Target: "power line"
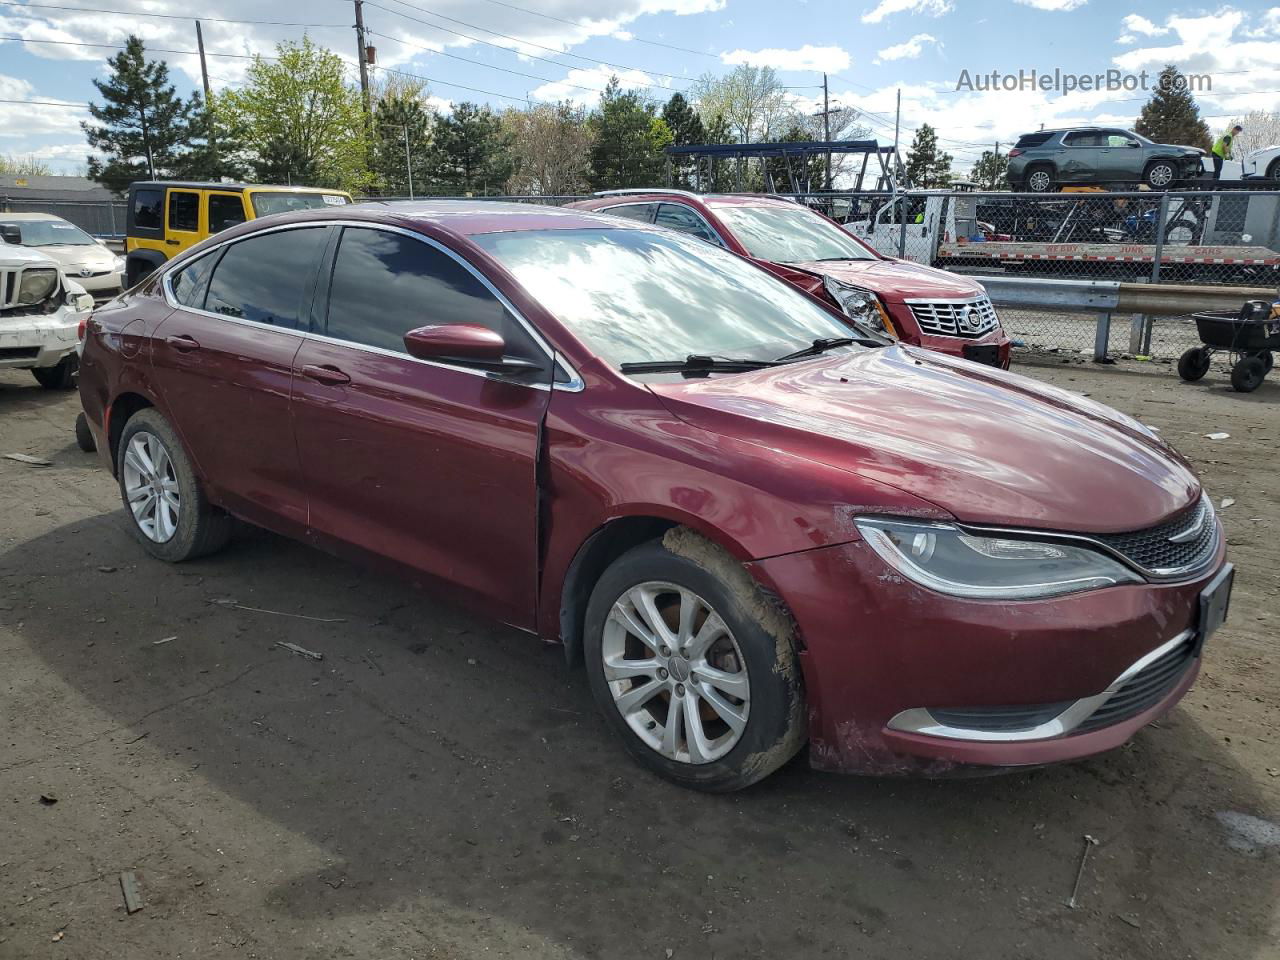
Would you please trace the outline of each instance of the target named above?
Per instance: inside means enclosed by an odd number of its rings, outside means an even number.
[[[445,81],[392,68],[371,64],[371,69],[408,78],[449,87],[454,87],[515,102],[528,103],[535,102],[525,97],[517,97],[460,84]]]
[[[32,100],[10,99],[0,99],[0,103],[10,104],[33,105],[41,105],[67,107],[73,107],[79,109],[88,109],[89,105],[84,103]]]
[[[494,65],[488,64],[415,43],[387,35],[374,30],[366,29],[365,33],[411,47],[480,67],[548,83],[562,83],[566,86],[589,92],[600,92],[599,88],[593,88],[541,76],[529,74]]]

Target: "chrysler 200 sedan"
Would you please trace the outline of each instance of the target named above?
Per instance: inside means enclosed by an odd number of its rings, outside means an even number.
[[[161,560],[184,561],[224,545],[231,516],[346,554],[379,559],[439,583],[517,628],[563,645],[570,663],[582,663],[605,722],[638,761],[676,783],[707,790],[738,789],[771,773],[808,743],[811,763],[827,770],[936,773],[1073,759],[1115,747],[1172,706],[1196,679],[1203,645],[1226,615],[1232,572],[1212,505],[1184,460],[1141,424],[1087,399],[1032,380],[864,334],[827,305],[727,251],[672,231],[591,213],[475,201],[362,206],[274,216],[233,228],[193,248],[93,315],[86,332],[80,388],[86,414],[141,546]]]

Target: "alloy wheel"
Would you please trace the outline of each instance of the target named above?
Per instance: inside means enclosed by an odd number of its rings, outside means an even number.
[[[178,481],[171,457],[161,440],[148,431],[139,431],[130,438],[123,460],[124,489],[129,507],[138,526],[149,539],[159,544],[170,540],[177,530],[181,508],[181,498]]]
[[[1051,183],[1051,177],[1046,171],[1040,170],[1036,170],[1030,175],[1028,183],[1029,187],[1032,192],[1044,192],[1048,190]]]
[[[750,705],[750,684],[744,656],[726,623],[702,597],[674,584],[648,580],[629,589],[614,602],[604,626],[601,649],[604,675],[616,708],[633,731],[646,745],[671,761],[693,764],[705,764],[722,758],[732,750],[746,729]]]
[[[1157,164],[1151,168],[1148,179],[1151,186],[1160,187],[1168,186],[1174,180],[1174,172],[1172,167],[1166,164]]]

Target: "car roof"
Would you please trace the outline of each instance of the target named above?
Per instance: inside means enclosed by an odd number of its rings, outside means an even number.
[[[659,201],[672,202],[691,201],[712,207],[743,206],[792,206],[796,204],[790,199],[764,194],[699,194],[681,190],[655,188],[651,191],[638,190],[601,193],[572,206],[582,209],[581,204],[590,203],[593,209],[604,205],[615,206]]]
[[[241,192],[245,190],[266,190],[299,193],[315,193],[346,194],[346,191],[336,188],[326,188],[299,186],[260,184],[238,182],[230,183],[199,181],[162,180],[164,181],[136,181],[130,184],[130,189],[153,188],[175,188],[220,190],[230,192]]]
[[[543,230],[598,228],[615,229],[644,229],[647,225],[584,209],[515,202],[479,200],[433,200],[378,201],[278,214],[250,222],[254,224],[277,224],[315,220],[342,220],[382,222],[407,226],[430,225],[459,236],[469,236],[489,233]]]
[[[30,213],[18,213],[0,212],[0,220],[11,221],[56,221],[67,222],[62,218],[52,214],[40,212]]]

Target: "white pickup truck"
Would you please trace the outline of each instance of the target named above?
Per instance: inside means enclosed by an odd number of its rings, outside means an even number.
[[[33,249],[10,244],[0,244],[0,368],[30,369],[38,382],[47,389],[69,389],[73,384],[77,362],[78,326],[93,308],[94,300],[80,284],[65,275],[57,262]]]

